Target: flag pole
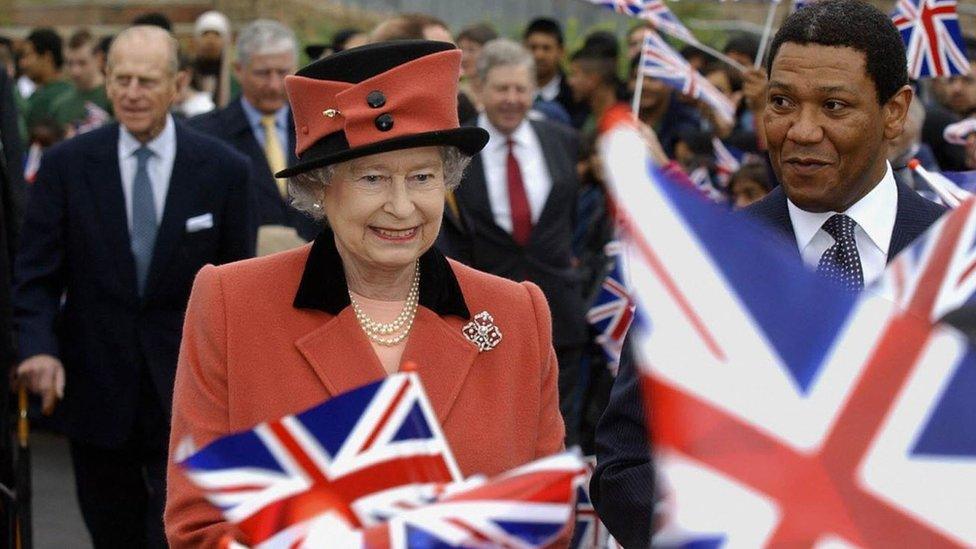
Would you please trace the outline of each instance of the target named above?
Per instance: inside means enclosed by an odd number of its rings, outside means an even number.
[[[747,72],[747,67],[736,61],[725,54],[711,47],[699,42],[689,44],[711,55],[717,59],[729,65],[739,71],[743,73]]]
[[[760,68],[764,57],[766,48],[768,44],[776,11],[779,4],[779,0],[771,0],[767,14],[763,33],[754,63],[754,68]]]
[[[639,120],[640,102],[644,80],[644,66],[646,47],[646,41],[648,34],[650,31],[645,29],[642,39],[641,51],[638,63],[634,94],[632,100],[632,111],[634,118]]]

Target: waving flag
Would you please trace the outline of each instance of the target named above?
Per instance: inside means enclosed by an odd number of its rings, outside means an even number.
[[[645,35],[640,68],[643,75],[659,79],[686,95],[703,101],[711,107],[717,117],[728,122],[734,122],[736,108],[733,102],[695,69],[676,51],[663,40],[659,34],[649,30]]]
[[[576,491],[586,477],[586,465],[577,453],[567,452],[542,459],[515,469],[488,481],[477,479],[459,487],[451,489],[435,502],[404,511],[385,522],[363,530],[351,530],[342,523],[327,518],[323,523],[314,525],[303,547],[311,548],[328,547],[361,548],[365,549],[404,548],[408,549],[468,547],[501,547],[524,548],[546,547],[565,535],[573,518]]]
[[[601,147],[625,228],[623,237],[631,250],[630,284],[639,308],[650,318],[631,333],[647,396],[645,403],[665,492],[666,521],[654,542],[663,546],[758,546],[964,547],[976,543],[976,421],[976,358],[959,333],[905,313],[889,301],[866,294],[849,296],[802,268],[791,243],[763,236],[760,228],[717,210],[686,190],[647,174],[644,147],[636,133],[621,129],[606,136]],[[947,263],[933,260],[931,276],[950,279]],[[917,295],[917,306],[928,311],[936,298],[930,291]],[[976,231],[969,230],[969,247]]]
[[[337,521],[355,526],[374,524],[389,501],[430,501],[432,487],[462,479],[433,411],[415,374],[397,374],[335,397],[307,411],[257,426],[253,430],[220,438],[181,463],[189,477],[230,522],[237,524],[256,548],[291,547],[303,539],[312,520],[325,515]]]
[[[727,147],[718,137],[713,137],[712,141],[714,157],[714,164],[718,177],[720,185],[727,187],[733,175],[740,170],[744,155],[743,151],[733,148]]]
[[[970,198],[943,217],[909,247],[893,260],[878,283],[880,292],[892,298],[902,307],[935,322],[947,313],[966,305],[976,303],[976,249],[972,246],[976,232],[976,198]]]
[[[589,0],[590,2],[613,10],[619,13],[647,20],[658,30],[690,44],[699,44],[698,39],[681,22],[667,6],[663,0]]]
[[[954,179],[958,177],[966,181],[968,172],[931,172],[923,167],[917,159],[912,159],[908,164],[909,168],[919,175],[935,194],[939,202],[950,208],[954,208],[973,196],[973,191],[962,188]]]
[[[957,13],[955,0],[898,0],[892,18],[895,25],[900,32],[906,47],[909,74],[913,79],[939,77],[970,73],[970,65],[966,55]]]
[[[595,340],[602,348],[607,359],[609,368],[615,373],[618,368],[624,340],[635,314],[635,304],[629,292],[624,276],[622,248],[619,242],[611,241],[604,246],[605,254],[611,267],[592,306],[587,313],[587,320],[599,333]]]
[[[620,545],[610,534],[601,521],[593,505],[589,495],[589,481],[596,464],[596,456],[586,456],[586,463],[588,474],[584,483],[577,487],[575,528],[569,545],[570,549],[621,549]]]
[[[947,125],[943,132],[943,137],[945,141],[953,145],[966,146],[971,135],[976,134],[976,118],[970,117],[955,123]]]

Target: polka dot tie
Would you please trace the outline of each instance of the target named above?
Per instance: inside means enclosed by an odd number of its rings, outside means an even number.
[[[835,214],[824,223],[821,228],[833,238],[835,243],[824,252],[818,264],[817,271],[823,276],[840,284],[849,291],[856,292],[863,289],[863,276],[860,259],[857,248],[854,233],[857,223],[848,216],[841,214]]]

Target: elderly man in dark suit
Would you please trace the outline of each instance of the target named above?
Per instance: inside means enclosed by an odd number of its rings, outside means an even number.
[[[21,362],[17,373],[49,410],[62,397],[82,515],[96,547],[165,547],[162,522],[170,409],[183,318],[193,280],[198,270],[208,263],[224,263],[250,257],[254,251],[254,196],[248,180],[248,160],[220,142],[176,123],[167,111],[176,93],[176,40],[160,27],[136,26],[117,36],[108,55],[108,94],[119,121],[60,144],[46,154],[30,196],[15,268],[14,304]]]
[[[901,135],[913,94],[908,84],[905,50],[898,32],[885,14],[861,0],[822,0],[789,16],[772,42],[768,64],[770,76],[763,119],[770,159],[782,186],[744,211],[763,221],[794,245],[799,259],[850,290],[856,290],[878,278],[886,263],[942,215],[943,209],[896,182],[885,156],[887,142]],[[632,365],[622,364],[608,407],[597,430],[598,464],[590,486],[595,507],[614,536],[626,547],[648,547],[654,503],[653,468],[648,453],[639,387]]]
[[[486,43],[478,63],[478,81],[475,86],[485,111],[474,123],[488,131],[490,139],[484,150],[474,157],[456,194],[459,207],[471,227],[471,266],[516,281],[528,280],[538,284],[546,296],[553,311],[553,340],[560,369],[559,379],[560,407],[568,425],[577,424],[570,416],[586,329],[579,278],[572,264],[571,244],[578,188],[575,166],[578,142],[571,130],[560,125],[527,119],[535,88],[533,60],[530,54],[516,42],[502,39]],[[576,432],[569,426],[566,439],[571,443],[576,440]]]
[[[275,179],[272,174],[295,163],[294,124],[284,87],[284,77],[295,72],[297,65],[297,42],[293,31],[281,23],[273,20],[260,19],[250,23],[239,32],[236,46],[237,60],[234,64],[235,74],[241,86],[241,94],[224,108],[201,115],[190,121],[191,126],[221,139],[249,158],[257,192],[259,220],[258,252],[268,253],[313,239],[321,229],[309,217],[290,206],[285,179]]]

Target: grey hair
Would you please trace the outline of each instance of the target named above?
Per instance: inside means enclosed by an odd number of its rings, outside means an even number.
[[[156,46],[154,41],[161,40],[165,42],[169,58],[167,65],[171,76],[176,74],[179,69],[179,46],[177,40],[166,30],[160,27],[152,25],[136,25],[128,28],[119,33],[111,42],[106,61],[106,73],[111,72],[114,56],[120,48],[128,42],[134,42],[141,45]]]
[[[323,187],[330,184],[335,174],[336,165],[330,165],[301,173],[290,178],[288,182],[288,188],[291,199],[291,204],[297,209],[305,213],[317,221],[325,219],[324,209],[321,203],[323,199]],[[446,189],[453,190],[460,184],[464,171],[471,160],[471,156],[464,154],[456,146],[441,146],[439,149],[443,163]]]
[[[494,68],[502,66],[522,66],[527,67],[529,74],[533,76],[532,81],[534,86],[535,64],[532,54],[519,43],[507,38],[499,38],[488,42],[484,45],[476,64],[477,77],[483,84],[486,80],[488,73]]]
[[[257,19],[247,25],[239,31],[236,46],[237,60],[243,66],[247,66],[253,56],[267,54],[291,53],[297,61],[297,40],[294,32],[287,26],[277,21],[269,19]]]

